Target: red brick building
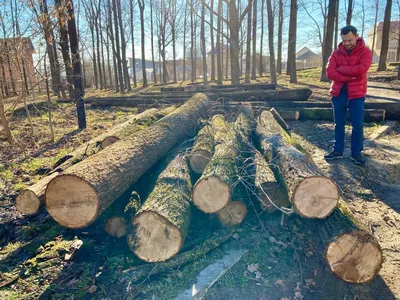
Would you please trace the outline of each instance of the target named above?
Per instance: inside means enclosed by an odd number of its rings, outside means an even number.
[[[4,96],[9,96],[13,94],[15,88],[15,93],[20,93],[25,83],[23,70],[25,69],[28,89],[36,85],[37,80],[36,79],[33,61],[33,54],[36,53],[30,38],[25,38],[12,38],[0,39],[0,89],[3,93]]]

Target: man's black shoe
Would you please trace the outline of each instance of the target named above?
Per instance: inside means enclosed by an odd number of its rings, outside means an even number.
[[[358,155],[352,155],[350,159],[356,164],[361,165],[365,165],[366,161],[362,155],[360,154],[356,154]]]
[[[324,156],[325,160],[332,160],[336,159],[343,158],[343,154],[344,153],[340,152],[333,151],[328,154]]]

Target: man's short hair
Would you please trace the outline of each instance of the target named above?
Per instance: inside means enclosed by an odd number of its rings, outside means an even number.
[[[357,33],[357,28],[351,25],[348,25],[342,28],[341,29],[341,35],[346,35],[350,32],[352,32],[356,37]]]

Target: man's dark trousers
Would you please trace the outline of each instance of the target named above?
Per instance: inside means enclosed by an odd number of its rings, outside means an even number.
[[[345,131],[347,108],[349,108],[350,115],[352,128],[351,143],[351,155],[356,155],[360,154],[363,149],[363,145],[364,137],[363,133],[364,121],[364,103],[365,99],[364,97],[350,100],[348,100],[348,96],[347,91],[341,91],[338,97],[332,97],[332,101],[334,114],[335,128],[335,140],[334,151],[337,152],[343,153],[344,149]]]

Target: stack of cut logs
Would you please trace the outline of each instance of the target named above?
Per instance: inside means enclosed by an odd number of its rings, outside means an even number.
[[[247,202],[236,198],[234,191],[238,182],[252,178],[248,184],[254,186],[254,197],[259,201],[261,209],[270,212],[278,209],[285,213],[295,212],[302,217],[313,219],[309,225],[316,226],[327,248],[326,258],[333,272],[346,281],[359,283],[371,280],[378,272],[382,263],[382,252],[377,242],[353,217],[340,198],[337,186],[333,180],[323,175],[309,157],[292,145],[293,141],[282,125],[283,119],[276,110],[265,110],[256,118],[252,109],[245,106],[240,107],[236,119],[229,123],[222,114],[215,115],[199,130],[203,120],[207,118],[210,102],[206,94],[196,94],[179,108],[160,111],[156,109],[146,111],[93,140],[59,161],[51,174],[29,188],[21,192],[16,201],[16,207],[23,213],[34,214],[44,202],[50,216],[65,228],[83,228],[95,221],[107,208],[147,171],[161,159],[165,157],[166,166],[159,176],[151,192],[144,202],[133,192],[124,214],[107,220],[105,230],[110,234],[117,237],[127,236],[128,245],[135,255],[146,262],[161,262],[169,259],[178,253],[183,245],[190,226],[192,208],[198,209],[208,214],[216,214],[224,226],[240,225],[247,213]],[[171,154],[174,148],[194,136],[198,132],[190,152],[181,151],[177,154]],[[191,181],[190,171],[200,177],[195,183]]]

